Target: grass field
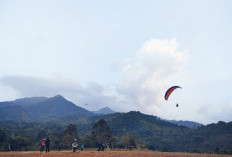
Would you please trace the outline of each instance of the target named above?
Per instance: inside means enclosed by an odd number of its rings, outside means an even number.
[[[22,152],[0,152],[0,157],[97,157],[95,156],[100,157],[232,157],[232,155],[227,155],[209,154],[205,154],[185,153],[177,153],[167,152],[161,153],[163,152],[147,151],[139,151],[133,150],[135,151],[106,151],[102,152],[94,151],[88,151],[78,152],[74,153],[69,151],[63,151],[59,152],[55,151],[52,151],[48,153],[42,152],[44,153],[39,153],[38,151],[32,152],[34,151]]]

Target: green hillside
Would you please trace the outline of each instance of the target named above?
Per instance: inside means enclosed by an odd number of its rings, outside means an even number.
[[[133,111],[126,113],[100,114],[95,114],[72,103],[61,96],[54,96],[56,97],[38,99],[31,101],[21,99],[19,104],[14,102],[16,101],[0,103],[0,132],[0,141],[1,145],[0,150],[4,151],[10,143],[15,145],[15,150],[37,150],[41,139],[49,136],[52,141],[53,149],[57,149],[62,141],[65,143],[64,148],[68,148],[73,137],[70,135],[65,135],[71,130],[67,131],[69,125],[72,124],[72,128],[76,127],[74,135],[78,137],[79,141],[83,143],[88,147],[96,147],[96,142],[92,136],[92,130],[95,123],[101,119],[104,119],[112,130],[112,147],[126,148],[131,144],[135,147],[140,148],[164,151],[201,152],[232,153],[232,122],[227,123],[223,122],[192,128],[178,125],[151,115],[147,115],[142,113]],[[20,148],[16,147],[20,144]],[[21,102],[27,102],[24,104]]]

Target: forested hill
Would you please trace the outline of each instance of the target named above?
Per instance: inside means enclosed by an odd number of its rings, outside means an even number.
[[[120,137],[126,135],[132,135],[137,138],[150,145],[155,149],[162,150],[164,146],[170,151],[206,152],[212,152],[217,149],[232,149],[232,122],[228,123],[223,122],[219,122],[215,124],[211,124],[204,126],[203,125],[197,128],[190,128],[171,123],[163,120],[157,117],[143,114],[139,112],[132,111],[127,113],[121,113],[110,115],[104,117],[112,128],[114,134]]]
[[[55,96],[46,100],[30,106],[26,109],[29,116],[33,119],[39,121],[49,120],[56,119],[61,119],[66,116],[76,114],[74,115],[83,116],[88,116],[93,115],[93,113],[85,109],[75,105],[75,104],[67,100],[63,97],[59,95]]]
[[[70,123],[77,127],[78,138],[89,147],[95,147],[92,135],[91,133],[94,125],[99,119],[104,119],[110,127],[117,147],[120,148],[124,147],[123,141],[130,139],[129,141],[134,141],[134,147],[141,147],[154,150],[173,151],[204,152],[232,152],[232,123],[219,122],[214,124],[210,124],[205,126],[201,125],[196,128],[187,127],[172,123],[155,116],[149,115],[134,111],[126,113],[100,114],[96,114],[78,106],[59,95],[56,96],[49,98],[44,97],[19,99],[11,102],[4,102],[0,103],[0,150],[5,150],[9,142],[13,140],[15,143],[22,142],[22,149],[27,150],[32,150],[36,149],[41,139],[48,136],[52,138],[54,148],[58,148],[59,141],[66,140],[65,129]],[[68,147],[68,141],[65,141]]]
[[[90,116],[98,114],[106,115],[116,113],[107,107],[102,108],[97,111],[89,111],[67,100],[62,96],[58,95],[50,98],[46,97],[36,97],[16,99],[15,101],[1,102],[0,103],[0,121],[4,121],[9,120],[21,122],[39,122],[37,121],[44,122],[54,120],[64,120],[68,121],[82,118],[83,117]],[[202,125],[198,123],[189,121],[170,121],[168,122],[174,123],[181,126],[186,126],[191,128],[198,127]]]
[[[0,104],[0,121],[10,120],[14,121],[27,122],[43,121],[48,121],[56,119],[61,119],[66,116],[70,115],[87,116],[89,116],[95,114],[91,112],[83,108],[82,108],[67,100],[62,96],[58,95],[50,98],[43,97],[39,97],[25,98],[14,100],[16,101],[2,102]]]
[[[192,152],[231,152],[232,138],[232,122],[228,123],[222,122],[199,127],[195,129],[177,125],[163,120],[157,117],[143,114],[139,112],[132,111],[127,113],[117,113],[106,115],[95,115],[77,118],[73,120],[54,120],[45,122],[21,123],[10,121],[0,122],[1,126],[0,131],[0,136],[13,139],[16,142],[24,142],[24,145],[28,148],[25,150],[37,149],[41,139],[48,136],[52,139],[53,147],[57,148],[61,137],[64,136],[66,125],[67,127],[70,123],[77,126],[77,132],[80,139],[87,147],[95,147],[91,132],[92,132],[93,126],[98,120],[105,119],[112,131],[113,138],[116,143],[115,147],[124,148],[123,140],[132,140],[135,147],[140,147],[154,150]],[[4,145],[8,141],[5,139]],[[73,141],[71,138],[69,142]]]

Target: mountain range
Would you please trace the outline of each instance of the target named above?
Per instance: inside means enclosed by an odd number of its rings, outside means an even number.
[[[64,117],[72,115],[85,116],[89,116],[95,114],[83,108],[82,108],[67,100],[63,97],[60,95],[58,95],[50,98],[44,97],[39,97],[25,98],[14,100],[16,101],[2,102],[0,104],[0,115],[1,121],[7,120],[18,121],[23,121],[27,122],[32,121],[48,121],[54,119],[61,119]]]
[[[56,96],[48,98],[49,97],[34,97],[17,99],[13,101],[1,102],[0,103],[0,121],[5,121],[7,120],[16,121],[33,122],[38,121],[36,122],[48,121],[56,119],[72,119],[72,115],[75,119],[82,117],[98,115],[103,115],[114,114],[115,112],[108,107],[105,107],[100,109],[96,111],[88,111],[88,110],[78,106],[75,104],[69,101],[62,96],[60,95],[56,95]],[[179,125],[190,127],[198,127],[202,125],[202,124],[196,122],[188,121],[175,121],[173,120],[168,122],[173,123]]]
[[[114,112],[109,108],[106,107],[97,111],[89,111],[67,100],[62,95],[58,95],[53,97],[40,97],[24,98],[6,102],[0,102],[0,123],[2,128],[10,135],[31,137],[36,132],[36,138],[49,133],[53,130],[55,132],[59,130],[60,133],[68,124],[75,124],[78,128],[78,132],[82,137],[90,135],[93,126],[99,119],[105,119],[112,130],[113,135],[120,139],[125,136],[131,135],[146,145],[150,145],[151,149],[162,150],[165,145],[170,151],[195,151],[195,150],[207,152],[212,152],[214,149],[221,148],[219,149],[230,148],[232,141],[232,122],[227,123],[223,122],[219,122],[215,124],[203,125],[202,124],[190,121],[175,121],[166,120],[156,116],[151,115],[147,115],[137,111],[132,111],[125,113]]]

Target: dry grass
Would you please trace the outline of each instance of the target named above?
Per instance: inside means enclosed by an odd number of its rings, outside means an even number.
[[[204,154],[184,153],[177,153],[167,152],[161,153],[163,152],[147,151],[139,151],[133,150],[135,151],[106,151],[102,152],[94,151],[86,151],[74,153],[69,151],[62,151],[60,152],[54,151],[47,153],[44,152],[42,153],[30,151],[31,152],[2,152],[0,153],[0,157],[232,157],[231,155],[227,155],[209,154]]]

